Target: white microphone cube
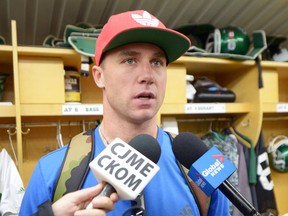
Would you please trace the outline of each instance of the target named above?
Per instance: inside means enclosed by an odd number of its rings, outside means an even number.
[[[131,146],[120,139],[116,138],[95,158],[91,161],[89,165],[98,182],[106,182],[114,187],[120,199],[125,200],[134,200],[142,192],[145,187],[156,174],[160,170],[159,166]]]

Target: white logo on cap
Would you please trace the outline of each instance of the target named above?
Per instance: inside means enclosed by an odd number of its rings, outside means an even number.
[[[159,24],[159,20],[155,18],[153,18],[146,10],[145,12],[144,10],[143,15],[133,14],[131,14],[132,18],[138,23],[145,26],[152,26],[157,27]]]

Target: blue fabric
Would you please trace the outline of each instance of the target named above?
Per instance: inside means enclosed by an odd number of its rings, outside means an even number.
[[[194,198],[191,194],[189,189],[176,163],[176,160],[172,150],[169,136],[163,130],[159,128],[158,135],[158,141],[161,147],[161,155],[158,164],[160,166],[160,170],[147,186],[144,191],[144,196],[147,216],[161,216],[200,215],[196,204]],[[37,207],[46,201],[52,199],[53,195],[53,191],[67,147],[66,145],[64,147],[45,156],[40,159],[32,175],[23,199],[19,216],[25,216],[32,215],[38,211]],[[212,195],[208,214],[209,216],[220,215],[222,216],[229,215],[228,201],[220,191],[216,190]],[[107,214],[109,216],[120,216],[127,208],[131,207],[131,201],[118,201],[116,204],[115,209]],[[105,147],[99,135],[99,130],[97,127],[95,134],[96,144],[95,155],[98,155]],[[84,183],[83,188],[94,186],[97,182],[91,170],[88,175]]]

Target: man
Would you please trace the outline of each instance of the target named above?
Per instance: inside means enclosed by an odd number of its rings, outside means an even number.
[[[149,134],[158,140],[161,148],[161,156],[157,164],[160,166],[160,170],[144,190],[141,203],[148,216],[209,215],[229,215],[228,208],[228,202],[222,193],[217,190],[211,195],[209,208],[207,200],[199,190],[195,191],[200,202],[198,207],[195,197],[191,193],[182,173],[181,173],[172,150],[170,136],[157,126],[157,113],[164,100],[166,84],[166,75],[167,65],[181,56],[191,46],[188,38],[177,32],[167,28],[156,18],[145,11],[131,11],[112,16],[104,27],[96,42],[95,65],[93,69],[93,75],[96,85],[103,91],[103,119],[100,126],[96,128],[94,136],[96,145],[95,152],[96,157],[112,140],[118,137],[127,143],[138,134]],[[52,194],[66,149],[65,147],[40,159],[27,188],[22,205],[22,215],[34,214],[43,203],[47,202],[51,204]],[[115,209],[106,214],[110,216],[120,216],[132,206],[133,202],[125,200],[120,200],[115,203]],[[90,170],[82,188],[89,188],[98,184]],[[65,196],[52,205],[55,216],[59,210],[65,211]],[[81,190],[67,195],[74,199],[78,198]],[[99,198],[93,200],[95,210],[99,207]],[[57,203],[63,203],[63,208],[54,209]],[[118,199],[115,194],[110,199],[110,204]],[[76,205],[78,209],[85,208],[87,203],[80,207]],[[88,210],[82,210],[82,215],[86,214]],[[105,211],[112,210],[109,206]],[[88,196],[86,202],[92,199]]]

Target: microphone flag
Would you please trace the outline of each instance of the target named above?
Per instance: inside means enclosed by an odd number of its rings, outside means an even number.
[[[113,186],[117,193],[120,199],[125,200],[134,200],[142,192],[145,187],[156,174],[160,169],[158,165],[131,146],[120,139],[116,138],[92,161],[89,165],[98,182],[106,182]]]
[[[225,157],[220,150],[219,150],[214,146],[194,162],[191,166],[189,170],[188,175],[200,188],[207,196],[210,196],[213,191],[231,175],[235,172],[236,168],[234,164]]]

